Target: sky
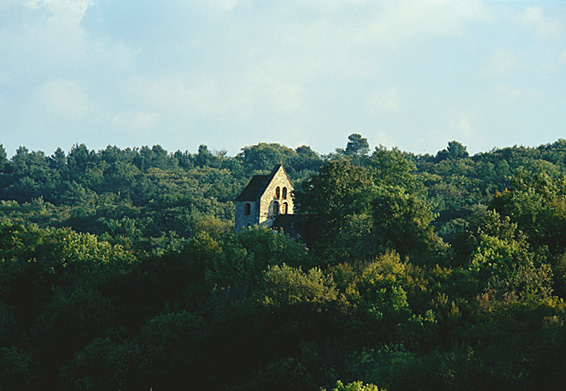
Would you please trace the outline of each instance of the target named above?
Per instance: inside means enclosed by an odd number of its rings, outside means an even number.
[[[244,147],[262,142],[277,143],[293,148],[306,144],[324,154],[346,146],[348,135],[358,132],[368,139],[371,147],[382,145],[420,154],[435,154],[453,140],[463,143],[471,154],[514,145],[537,146],[566,137],[566,1],[397,0],[9,0],[0,0],[0,142],[11,157],[19,146],[51,154],[59,147],[68,152],[73,145],[83,143],[96,151],[112,144],[122,148],[160,145],[168,150],[196,152],[200,144],[233,156]]]

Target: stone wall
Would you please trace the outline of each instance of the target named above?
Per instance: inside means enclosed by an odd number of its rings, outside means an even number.
[[[247,227],[252,227],[258,224],[258,213],[257,202],[247,201],[235,201],[235,223],[234,227],[236,232],[240,232]],[[250,214],[248,215],[245,214],[245,205],[250,203]]]

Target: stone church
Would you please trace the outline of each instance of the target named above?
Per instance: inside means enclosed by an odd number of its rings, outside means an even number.
[[[272,171],[269,175],[254,175],[241,194],[235,199],[235,231],[239,232],[249,227],[260,227],[276,229],[283,228],[288,232],[292,227],[293,205],[293,199],[290,194],[294,189],[289,177],[280,163]]]

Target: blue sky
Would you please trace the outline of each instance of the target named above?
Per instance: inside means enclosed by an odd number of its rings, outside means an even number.
[[[462,142],[473,153],[513,145],[537,146],[566,137],[566,1],[397,0],[393,1],[359,0],[160,0],[0,0],[0,142],[11,156],[19,145],[51,154],[58,146],[68,151],[73,144],[84,143],[93,150],[115,145],[123,148],[159,144],[168,150],[196,151],[200,144],[235,155],[243,146],[272,141],[294,148],[305,144],[324,154],[345,146],[349,133],[362,133],[373,147],[380,144],[418,153],[435,153],[453,139]]]

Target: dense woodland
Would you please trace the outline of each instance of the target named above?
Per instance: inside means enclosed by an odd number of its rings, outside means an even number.
[[[323,156],[306,145],[293,149],[273,143],[245,147],[235,157],[200,146],[197,152],[169,152],[159,146],[124,149],[110,146],[97,152],[77,144],[67,153],[58,148],[52,155],[20,147],[11,158],[0,145],[0,390],[294,390],[343,391],[561,389],[566,381],[566,203],[566,139],[534,148],[514,146],[469,156],[465,146],[454,140],[435,155],[417,155],[379,146],[372,151],[363,135],[351,134],[345,147]],[[303,216],[300,238],[258,229],[233,233],[233,200],[254,174],[265,174],[281,162],[295,184],[296,213]]]

